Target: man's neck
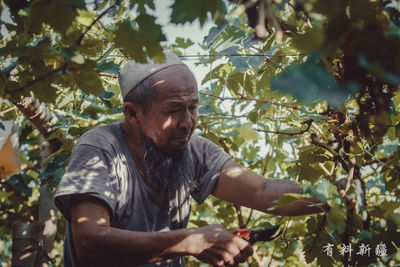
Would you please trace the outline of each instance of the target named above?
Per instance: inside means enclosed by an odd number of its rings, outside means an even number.
[[[138,135],[138,130],[131,126],[128,122],[124,121],[122,124],[122,130],[125,140],[128,145],[131,155],[134,161],[136,167],[142,179],[146,184],[148,186],[157,192],[159,189],[153,187],[147,175],[145,170],[144,163],[145,150],[141,139],[139,133]]]
[[[136,128],[131,126],[128,122],[124,121],[122,124],[122,131],[126,142],[128,146],[131,153],[133,159],[137,167],[141,173],[144,172],[144,157],[145,151]]]

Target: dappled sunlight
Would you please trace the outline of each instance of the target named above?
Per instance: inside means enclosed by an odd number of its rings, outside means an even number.
[[[20,260],[24,260],[30,257],[31,257],[32,253],[30,252],[23,254],[20,258]],[[28,247],[27,249],[32,249]]]
[[[82,193],[91,192],[93,189],[93,187],[98,188],[100,187],[105,189],[102,193],[108,198],[115,199],[114,194],[106,189],[116,186],[117,180],[113,180],[109,179],[105,182],[104,178],[100,176],[102,172],[103,173],[108,173],[110,172],[104,161],[97,156],[93,156],[87,160],[82,169],[78,171],[70,171],[65,174],[66,177],[70,177],[69,182],[63,186],[63,191]],[[123,163],[118,162],[118,159],[115,159],[116,163],[111,165],[115,167],[111,171],[112,175],[122,175],[126,176],[127,174],[123,167]]]
[[[128,184],[127,180],[129,176],[126,166],[127,165],[127,161],[125,157],[120,153],[118,153],[117,156],[112,159],[112,165],[111,163],[112,168],[111,172],[114,177],[120,177],[118,185],[119,185],[121,191],[126,192],[128,189]],[[106,197],[111,198],[112,196],[110,192],[105,192]]]
[[[89,222],[91,218],[83,216],[81,217],[80,217],[75,221],[79,224],[86,223],[84,222]],[[96,220],[96,224],[101,225],[103,225],[107,223],[107,222],[106,218],[98,218],[100,219]]]
[[[106,224],[107,220],[105,218],[101,218],[97,220],[96,223],[100,225],[102,225]]]
[[[57,229],[54,218],[50,218],[44,222],[45,226],[43,231],[43,235],[47,237],[51,236]]]
[[[165,80],[161,80],[157,81],[157,82],[152,85],[155,86],[165,83]]]
[[[244,169],[242,167],[238,166],[234,166],[230,167],[223,171],[227,174],[227,175],[233,178],[237,178],[238,177],[244,173]]]
[[[78,224],[83,223],[89,221],[89,218],[87,217],[81,217],[77,219],[77,222]]]
[[[169,118],[163,123],[162,128],[164,130],[171,126],[172,122],[172,118],[171,117],[167,117]]]
[[[87,160],[86,166],[87,166],[94,169],[100,168],[104,168],[106,167],[103,162],[101,162],[99,157],[96,156],[92,158],[88,161]]]

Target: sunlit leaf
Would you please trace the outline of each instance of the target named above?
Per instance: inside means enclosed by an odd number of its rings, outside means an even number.
[[[291,193],[287,193],[282,197],[278,200],[274,202],[276,202],[276,208],[282,207],[289,204],[297,201],[302,199],[303,197],[302,195],[298,194]]]
[[[185,49],[193,45],[194,43],[193,41],[189,39],[185,39],[180,37],[177,37],[175,41],[176,44],[180,47]]]
[[[239,133],[239,135],[245,138],[254,142],[258,140],[259,136],[259,135],[256,131],[252,129],[252,124],[250,123],[246,123],[239,127],[237,130]]]

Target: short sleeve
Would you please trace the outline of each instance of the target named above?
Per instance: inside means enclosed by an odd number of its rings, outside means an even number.
[[[55,204],[67,220],[70,221],[70,199],[72,195],[79,194],[87,194],[103,201],[108,207],[111,213],[111,216],[114,217],[114,212],[117,202],[118,188],[117,177],[112,166],[112,157],[100,148],[94,146],[81,144],[76,146],[71,156],[68,167],[60,183],[57,188],[54,200]]]
[[[196,190],[192,191],[192,196],[198,203],[202,203],[213,190],[218,180],[221,171],[224,165],[231,157],[230,155],[225,152],[218,146],[209,140],[205,138],[195,135],[197,136],[193,136],[191,145],[192,153],[194,156],[194,160],[196,176],[195,178],[197,185]]]

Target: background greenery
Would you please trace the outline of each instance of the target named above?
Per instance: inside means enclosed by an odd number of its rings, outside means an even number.
[[[199,20],[201,25],[210,20],[216,23],[201,45],[207,53],[198,56],[197,64],[203,64],[211,69],[201,83],[198,133],[218,144],[238,162],[267,177],[296,180],[305,185],[302,194],[291,194],[279,200],[278,206],[313,195],[331,207],[328,213],[299,217],[282,217],[263,214],[210,198],[201,206],[194,204],[190,225],[195,227],[219,222],[230,230],[247,227],[261,228],[280,224],[284,233],[274,242],[256,243],[254,256],[248,261],[251,266],[348,266],[394,266],[400,264],[400,201],[400,169],[399,165],[400,109],[400,7],[395,0],[267,0],[263,1],[175,0],[172,5],[171,23],[180,24]],[[1,14],[10,13],[10,20],[3,19],[0,26],[8,32],[0,40],[0,120],[14,120],[20,127],[20,153],[23,171],[8,178],[1,176],[0,201],[1,264],[6,267],[11,263],[12,223],[16,221],[33,222],[39,220],[41,188],[45,185],[54,189],[64,172],[73,145],[82,133],[98,125],[115,122],[123,118],[117,77],[120,67],[130,58],[144,63],[149,57],[163,61],[162,47],[168,47],[185,59],[185,50],[194,43],[189,39],[179,38],[173,43],[167,43],[162,27],[155,22],[153,0],[64,1],[60,0],[2,0],[0,4]],[[58,230],[46,264],[61,266],[64,220],[58,215]],[[346,177],[350,182],[344,191],[338,192],[334,182]],[[362,243],[371,246],[371,256],[357,254]],[[375,249],[378,244],[386,244],[387,256],[376,256]],[[353,254],[340,255],[343,244],[352,244]],[[333,255],[329,256],[322,250],[328,243],[333,244]],[[42,155],[44,139],[50,143],[50,153]],[[195,266],[201,264],[188,257],[188,265]]]

